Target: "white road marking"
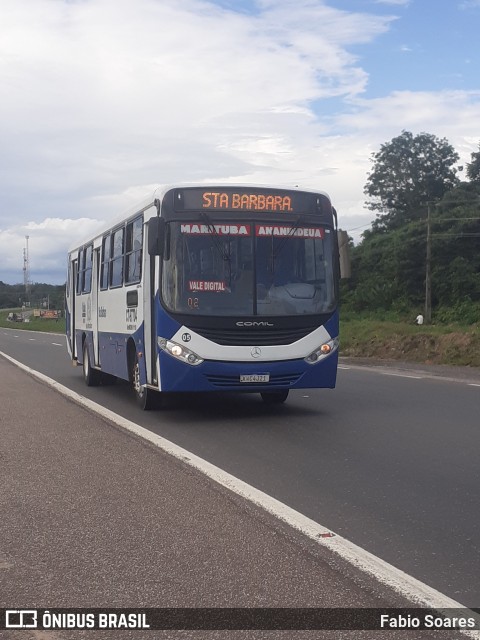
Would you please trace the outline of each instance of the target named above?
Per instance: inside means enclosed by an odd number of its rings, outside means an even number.
[[[57,346],[62,346],[60,347],[65,346],[60,343],[51,343],[52,345]]]
[[[469,385],[470,386],[480,386],[480,384],[473,383],[469,383],[468,379],[464,379],[457,377],[452,377],[444,375],[437,375],[424,371],[418,372],[422,374],[420,375],[406,374],[399,371],[389,372],[383,368],[370,365],[350,365],[348,368],[353,370],[360,371],[382,375],[389,375],[395,377],[403,377],[416,379],[440,381],[441,382],[450,382]],[[343,366],[338,368],[347,368]]]
[[[29,338],[29,341],[34,341],[37,339],[33,338]]]
[[[199,471],[222,486],[258,506],[289,525],[320,545],[327,548],[352,565],[418,606],[438,610],[447,609],[468,608],[415,578],[411,576],[281,502],[181,447],[73,391],[45,375],[29,367],[0,351],[0,355],[12,363],[79,404],[100,415],[127,430],[150,442],[164,451]],[[478,640],[480,636],[477,631],[462,630],[459,632],[473,639]],[[474,616],[478,622],[479,616],[469,611],[469,615]]]
[[[395,377],[409,378],[414,379],[423,379],[423,376],[418,376],[406,374],[398,373],[393,373],[382,371],[381,374],[383,375]]]
[[[34,332],[37,336],[37,334],[43,335],[47,335],[51,337],[58,336],[64,337],[66,335],[63,333],[54,332],[42,331],[34,331],[27,329],[21,329],[22,333],[26,334]],[[8,331],[11,331],[20,330],[16,328],[3,327]],[[5,333],[5,335],[10,335],[7,333]]]

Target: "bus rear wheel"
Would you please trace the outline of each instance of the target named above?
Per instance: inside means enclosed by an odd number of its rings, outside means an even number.
[[[157,396],[157,392],[149,388],[145,385],[142,385],[140,381],[140,366],[137,353],[136,353],[132,373],[132,384],[137,404],[143,410],[150,410],[156,406]]]
[[[264,392],[261,393],[262,400],[267,404],[279,404],[285,402],[289,394],[289,390],[278,390],[280,391]]]
[[[85,340],[83,347],[83,375],[85,382],[87,386],[98,386],[100,382],[101,376],[101,372],[93,368],[92,369],[89,353],[87,342]]]

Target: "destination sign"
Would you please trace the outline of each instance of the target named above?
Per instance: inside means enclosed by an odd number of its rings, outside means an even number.
[[[181,224],[181,233],[196,235],[235,235],[247,236],[250,235],[250,225],[232,224],[213,224],[188,223],[184,224]]]
[[[224,187],[218,188],[207,187],[203,188],[189,188],[174,190],[174,210],[179,211],[233,211],[279,213],[317,213],[321,210],[324,200],[329,203],[325,197],[314,193],[277,189],[259,189],[244,187]]]
[[[324,239],[325,231],[322,227],[296,227],[289,225],[264,225],[255,225],[255,237],[267,237],[269,236],[280,237]],[[250,236],[250,225],[234,224],[215,224],[193,223],[181,223],[180,228],[181,234],[198,235],[240,236]]]
[[[232,210],[241,209],[257,211],[285,211],[289,212],[293,211],[291,196],[277,194],[214,192],[204,192],[202,195],[202,209],[225,209]]]
[[[311,228],[303,227],[296,227],[281,225],[256,225],[255,233],[257,237],[273,236],[277,237],[306,238],[323,239],[325,234],[324,228],[318,227]]]

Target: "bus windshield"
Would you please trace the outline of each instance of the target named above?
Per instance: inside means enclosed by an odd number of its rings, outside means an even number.
[[[161,292],[164,305],[173,312],[200,315],[243,316],[292,316],[332,312],[335,307],[335,294],[333,264],[333,230],[313,224],[269,223],[256,221],[215,223],[206,220],[188,222],[169,222],[169,251],[163,264]]]

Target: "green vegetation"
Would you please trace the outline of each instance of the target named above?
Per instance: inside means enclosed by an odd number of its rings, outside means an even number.
[[[471,162],[466,166],[467,183],[459,180],[460,168],[454,168],[459,156],[446,140],[424,133],[414,136],[405,130],[401,135],[382,145],[379,152],[372,154],[373,166],[365,186],[368,207],[378,213],[371,229],[365,232],[361,243],[354,247],[351,243],[352,265],[352,279],[342,282],[341,355],[442,364],[480,366],[480,151],[471,154]],[[427,235],[430,228],[431,324],[415,325],[416,315],[424,313],[426,299]]]
[[[18,322],[7,320],[7,317],[10,312],[18,314],[24,313],[21,309],[16,308],[1,310],[0,313],[0,327],[5,328],[9,328],[17,330],[42,331],[65,334],[65,318],[53,319],[49,319],[38,317],[34,317],[32,313],[29,318],[29,322]]]
[[[463,326],[477,324],[480,319],[480,153],[472,153],[472,162],[466,166],[470,182],[460,182],[457,169],[451,168],[459,157],[446,140],[439,140],[428,134],[413,135],[404,131],[402,135],[383,145],[378,153],[373,155],[373,169],[368,178],[364,193],[370,198],[366,205],[378,212],[371,230],[365,231],[361,244],[352,248],[352,279],[342,285],[342,304],[347,313],[361,314],[380,318],[386,313],[393,313],[401,317],[415,317],[425,309],[427,263],[429,267],[431,288],[430,307],[433,323],[458,323]],[[430,249],[430,259],[427,261],[427,243]]]
[[[388,318],[381,320],[375,318],[355,317],[347,313],[341,318],[340,337],[340,356],[361,357],[432,364],[480,366],[480,326],[468,326],[456,324],[424,325],[420,326],[414,325],[414,319],[409,320]]]
[[[9,285],[0,281],[0,327],[14,328],[18,330],[24,329],[34,331],[41,331],[61,333],[65,333],[65,318],[51,319],[33,316],[33,309],[50,310],[60,310],[63,316],[65,289],[64,285],[51,285],[43,283],[34,283],[29,286],[29,292],[27,298],[24,285]],[[10,312],[28,317],[30,322],[18,322],[7,320],[7,316]],[[18,306],[29,303],[23,310]]]
[[[459,184],[459,179],[454,165],[460,157],[446,139],[439,139],[430,134],[422,133],[415,136],[404,130],[401,135],[382,145],[379,152],[372,154],[373,170],[368,177],[364,192],[369,198],[366,204],[369,209],[380,213],[373,225],[373,231],[390,230],[401,227],[408,223],[422,218],[429,202],[438,201]]]
[[[27,301],[31,308],[46,308],[63,310],[64,306],[65,290],[65,285],[53,285],[42,283],[33,283],[29,285],[29,291],[27,296],[24,284],[8,285],[0,280],[0,309],[12,309],[22,305]]]

